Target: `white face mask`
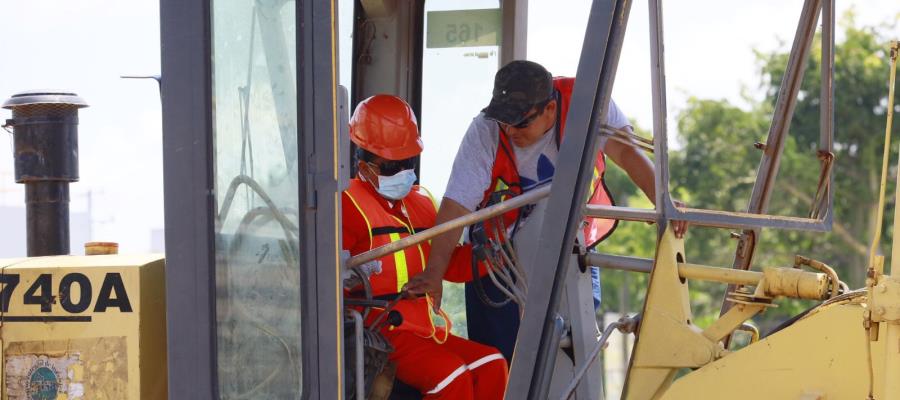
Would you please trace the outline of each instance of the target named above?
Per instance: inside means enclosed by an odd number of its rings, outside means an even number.
[[[403,170],[392,176],[384,176],[378,175],[378,185],[377,192],[387,199],[396,200],[400,200],[407,196],[416,179],[416,175],[413,169]]]

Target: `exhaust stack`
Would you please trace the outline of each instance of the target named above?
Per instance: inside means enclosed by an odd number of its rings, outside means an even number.
[[[78,152],[77,139],[78,109],[89,106],[84,100],[73,93],[58,91],[37,90],[15,94],[3,103],[1,107],[12,110],[12,119],[7,119],[4,127],[13,127],[15,178],[17,183],[25,184],[27,252],[28,257],[70,254],[69,201],[69,183],[78,181]]]

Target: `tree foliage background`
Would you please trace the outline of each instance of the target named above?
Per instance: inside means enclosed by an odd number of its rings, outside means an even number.
[[[875,229],[886,119],[889,69],[889,39],[881,36],[879,26],[856,27],[851,13],[841,19],[839,29],[844,34],[835,49],[834,94],[834,221],[832,231],[827,233],[763,230],[753,261],[754,270],[764,266],[791,266],[794,255],[800,254],[820,260],[836,268],[841,277],[851,288],[863,286],[869,246]],[[692,98],[677,117],[678,143],[670,153],[671,187],[673,195],[686,201],[693,207],[732,211],[746,211],[762,153],[752,145],[765,142],[789,56],[787,50],[768,53],[758,52],[760,86],[765,92],[764,100],[752,102],[750,109],[739,108],[725,100]],[[817,157],[820,129],[820,76],[821,60],[820,39],[817,35],[812,46],[769,208],[769,214],[807,217],[818,183],[821,165]],[[687,257],[690,262],[731,267],[737,242],[727,230],[692,227],[685,242]],[[607,312],[640,312],[648,276],[614,271],[603,271],[603,307]],[[640,223],[624,223],[601,247],[602,252],[653,258],[655,228]],[[699,325],[710,323],[718,314],[725,289],[724,285],[691,282],[692,305]],[[897,132],[894,132],[881,251],[889,264],[894,202],[892,198],[897,168]],[[805,301],[781,300],[779,306],[754,319],[764,332],[812,304]],[[607,179],[618,199],[632,206],[650,206],[619,169],[607,172]],[[895,112],[900,113],[900,99],[895,98]]]

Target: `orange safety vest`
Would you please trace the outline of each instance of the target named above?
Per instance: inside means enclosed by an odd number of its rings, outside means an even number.
[[[352,179],[345,193],[365,220],[370,240],[370,250],[404,238],[433,226],[436,218],[436,204],[429,194],[422,194],[420,186],[414,186],[408,195],[400,201],[406,218],[399,218],[384,208],[369,184],[358,179]],[[430,242],[424,242],[419,244],[380,258],[382,272],[368,277],[374,296],[397,295],[410,278],[423,271],[430,249]],[[407,299],[398,301],[394,307],[403,317],[402,325],[388,328],[412,331],[419,336],[432,338],[441,343],[446,339],[450,326],[450,322],[442,311],[440,313],[447,323],[445,327],[436,327],[431,318],[430,299],[425,297],[413,300]],[[373,310],[369,315],[367,324],[371,324],[381,311]]]
[[[492,170],[491,183],[485,191],[480,208],[490,205],[492,195],[497,192],[500,201],[521,194],[522,190],[513,150],[507,134],[501,128],[499,143]],[[575,78],[555,77],[552,82],[558,95],[557,120],[557,131],[556,146],[560,145],[565,129],[566,120]],[[588,204],[605,205],[614,205],[614,201],[603,180],[605,169],[605,158],[603,152],[598,150],[594,165],[589,199]],[[617,225],[617,220],[586,217],[583,230],[586,242],[591,248],[610,235]],[[518,217],[518,210],[513,210],[504,214],[503,222],[510,228]]]

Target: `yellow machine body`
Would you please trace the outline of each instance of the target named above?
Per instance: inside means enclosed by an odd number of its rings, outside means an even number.
[[[0,317],[0,339],[2,346],[2,398],[12,400],[53,399],[64,400],[87,399],[165,399],[167,394],[164,259],[162,255],[100,255],[96,256],[61,256],[0,260]]]
[[[879,339],[870,343],[863,325],[865,305],[854,303],[825,306],[818,312],[798,321],[785,329],[688,374],[674,382],[658,399],[697,399],[700,392],[704,399],[866,399],[869,388],[869,365],[866,346],[871,346],[875,399],[890,399],[884,395],[885,372],[885,357],[887,353],[887,345],[883,332]],[[900,358],[895,342],[890,357]]]
[[[687,276],[696,277],[698,267],[684,262],[683,240],[675,237],[670,228],[660,240],[628,376],[624,398],[629,400],[682,399],[867,399],[871,385],[873,399],[900,399],[900,379],[889,378],[900,376],[900,281],[889,275],[879,275],[873,285],[828,300],[780,331],[737,350],[724,349],[722,339],[755,315],[774,305],[771,301],[775,294],[790,292],[790,287],[800,287],[799,282],[817,282],[823,274],[796,270],[792,274],[779,273],[777,268],[767,268],[767,273],[757,274],[756,290],[737,291],[729,296],[738,304],[709,326],[702,328],[694,324],[689,301]],[[827,295],[826,285],[811,285],[808,291],[794,290],[794,297],[813,298]],[[721,273],[706,272],[703,279],[727,282],[733,274],[730,269],[720,268]],[[799,279],[781,279],[796,274]]]

